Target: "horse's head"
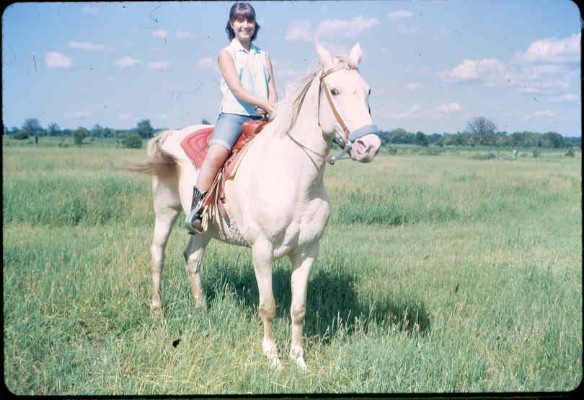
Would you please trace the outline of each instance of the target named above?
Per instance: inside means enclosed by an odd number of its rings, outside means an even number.
[[[331,136],[335,135],[343,148],[347,148],[352,159],[362,162],[371,162],[378,152],[381,144],[377,127],[373,125],[368,100],[371,89],[361,76],[358,68],[362,53],[358,43],[352,49],[349,57],[334,57],[316,41],[316,48],[320,58],[320,63],[323,69],[320,78],[321,84],[319,114],[319,123],[325,135]]]

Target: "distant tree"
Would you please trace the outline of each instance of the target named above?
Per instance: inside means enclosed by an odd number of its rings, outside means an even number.
[[[201,124],[206,125],[211,125],[211,121],[210,123],[206,118],[204,118],[201,120]]]
[[[401,144],[412,144],[414,140],[414,136],[413,134],[406,131],[406,130],[402,128],[398,128],[389,132],[389,141],[390,143]]]
[[[137,133],[141,138],[148,139],[154,136],[154,130],[151,125],[150,120],[146,119],[141,121],[137,124],[136,131]]]
[[[142,146],[143,141],[141,136],[137,134],[133,134],[126,136],[122,141],[122,146],[126,148],[141,148]]]
[[[564,148],[566,145],[564,139],[559,133],[553,132],[546,132],[542,137],[542,138],[546,143],[546,147],[560,148]]]
[[[50,123],[47,128],[47,135],[50,136],[58,136],[62,133],[61,129],[59,125],[55,123]]]
[[[493,146],[496,142],[496,126],[494,122],[484,117],[474,117],[468,124],[466,130],[468,133],[473,135],[475,140],[475,144],[479,145],[488,146]]]
[[[6,134],[15,138],[19,134],[20,130],[18,127],[13,127],[9,129],[6,129],[5,127],[5,132]]]
[[[89,135],[89,133],[87,129],[82,127],[80,127],[73,131],[73,135],[74,141],[76,145],[80,145],[82,144],[84,139]]]
[[[110,128],[105,128],[104,131],[104,137],[112,138],[116,137],[116,131],[114,129]]]
[[[100,138],[105,136],[105,128],[100,125],[101,124],[98,124],[94,125],[90,132],[90,134],[91,136]]]
[[[20,131],[21,140],[22,139],[35,137],[35,142],[38,142],[38,137],[43,135],[45,132],[36,118],[30,118],[26,119]]]
[[[463,144],[461,141],[461,135],[457,134],[452,134],[444,133],[443,137],[442,138],[438,143],[443,146],[459,146]]]
[[[429,145],[428,137],[422,132],[417,132],[415,135],[414,140],[414,144],[420,146],[428,147]]]

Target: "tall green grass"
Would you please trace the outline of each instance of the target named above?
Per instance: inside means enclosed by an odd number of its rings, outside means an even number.
[[[582,267],[581,158],[549,154],[503,162],[473,159],[470,152],[382,155],[369,166],[346,162],[328,169],[325,177],[331,197],[332,217],[321,244],[321,253],[310,278],[304,343],[309,372],[302,375],[286,357],[289,347],[290,263],[283,259],[274,264],[274,290],[278,306],[275,333],[284,364],[283,372],[271,371],[261,352],[262,325],[257,315],[258,294],[249,250],[214,242],[207,248],[202,275],[209,306],[207,313],[194,308],[181,254],[188,235],[176,228],[169,240],[163,286],[164,318],[154,318],[150,312],[150,272],[148,251],[152,234],[150,179],[124,171],[128,164],[141,161],[144,151],[91,148],[80,149],[11,147],[3,149],[3,277],[5,385],[15,394],[110,395],[339,393],[559,392],[573,390],[582,380]]]

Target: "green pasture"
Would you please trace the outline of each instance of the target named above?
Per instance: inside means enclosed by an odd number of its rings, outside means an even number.
[[[328,394],[397,393],[564,392],[574,390],[582,381],[582,233],[581,152],[570,158],[562,152],[519,152],[518,159],[483,157],[489,150],[399,148],[384,152],[369,166],[345,161],[327,169],[325,177],[332,204],[332,216],[321,244],[321,254],[310,277],[304,344],[309,371],[303,375],[287,357],[289,344],[290,263],[285,259],[275,263],[274,282],[278,316],[274,329],[284,365],[283,371],[271,371],[261,351],[262,325],[257,313],[258,296],[249,250],[212,242],[205,257],[202,275],[209,306],[208,312],[194,308],[181,253],[188,237],[178,224],[169,241],[163,285],[164,316],[158,319],[150,314],[150,271],[149,250],[153,224],[149,178],[126,171],[127,166],[141,161],[146,151],[93,146],[2,146],[4,381],[9,390],[20,395],[147,395],[324,393]]]

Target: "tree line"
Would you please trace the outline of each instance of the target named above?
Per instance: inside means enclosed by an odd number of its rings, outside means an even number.
[[[581,148],[581,137],[565,137],[558,133],[554,132],[541,133],[529,131],[523,131],[510,133],[505,131],[498,131],[494,122],[484,117],[477,117],[470,120],[463,132],[451,133],[434,133],[427,135],[422,132],[409,132],[401,128],[394,129],[390,131],[381,131],[379,135],[383,143],[390,144],[410,144],[422,146],[467,146],[471,147],[478,146],[492,147],[543,148]]]
[[[438,133],[426,134],[422,132],[409,132],[401,128],[397,128],[390,131],[380,131],[379,135],[383,144],[408,144],[422,146],[476,146],[495,147],[540,148],[581,148],[581,137],[565,137],[558,133],[552,132],[541,133],[528,131],[512,132],[498,131],[494,122],[484,117],[477,117],[470,120],[464,131],[455,133]],[[82,127],[75,129],[61,129],[57,123],[50,123],[46,128],[42,127],[37,118],[29,118],[23,123],[22,127],[4,128],[4,135],[17,139],[33,139],[37,142],[39,137],[48,136],[66,136],[73,137],[76,144],[82,144],[85,138],[110,138],[119,139],[124,147],[137,148],[142,147],[142,141],[153,137],[159,129],[155,130],[148,119],[140,120],[134,128],[122,130],[105,127],[98,124],[89,129]],[[201,124],[209,124],[208,120],[202,119]]]
[[[72,137],[75,143],[79,145],[87,138],[108,138],[119,139],[124,147],[135,148],[141,148],[143,139],[148,139],[154,136],[157,131],[152,126],[150,120],[146,119],[139,121],[135,128],[127,129],[116,129],[104,127],[99,124],[94,125],[91,129],[80,127],[76,129],[61,129],[59,125],[55,123],[51,123],[45,128],[41,126],[38,119],[34,118],[29,118],[23,123],[22,127],[4,128],[3,134],[18,140],[33,139],[37,142],[39,137]]]

